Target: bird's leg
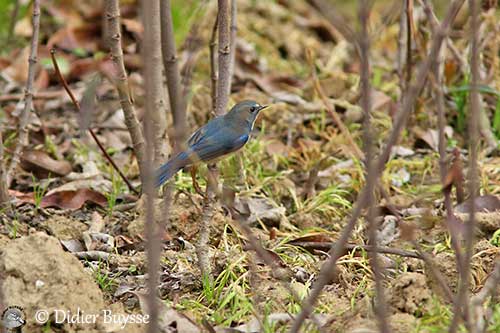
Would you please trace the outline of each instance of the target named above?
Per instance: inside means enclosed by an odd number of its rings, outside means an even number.
[[[193,166],[190,167],[190,172],[193,186],[196,192],[202,196],[205,197],[205,195],[199,185],[196,179],[197,167],[193,165]]]

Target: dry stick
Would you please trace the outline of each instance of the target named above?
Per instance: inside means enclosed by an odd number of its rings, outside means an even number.
[[[60,97],[64,94],[60,91],[43,91],[45,92],[41,92],[33,93],[33,99],[52,99]],[[23,99],[26,95],[22,93],[16,93],[14,94],[8,94],[0,96],[0,102],[17,101]]]
[[[33,107],[33,83],[35,76],[35,68],[37,61],[37,54],[40,23],[40,0],[34,0],[33,5],[32,20],[33,32],[31,41],[28,71],[28,75],[25,92],[24,91],[25,103],[24,108],[19,116],[18,131],[19,135],[11,160],[6,176],[7,188],[10,187],[13,177],[13,173],[19,162],[21,153],[23,149],[28,143],[28,138],[29,134],[28,129],[28,121],[30,112]]]
[[[371,126],[371,97],[370,74],[369,51],[370,45],[368,29],[368,23],[371,5],[368,0],[364,0],[360,2],[359,17],[361,25],[361,34],[359,37],[359,44],[361,60],[361,71],[360,75],[361,85],[361,106],[364,112],[364,134],[363,139],[365,150],[365,161],[367,182],[378,183],[374,173],[375,171],[373,162],[374,152],[373,136]],[[385,298],[383,285],[384,281],[382,268],[380,264],[377,248],[378,248],[377,235],[377,224],[375,220],[374,191],[370,191],[368,201],[366,218],[368,225],[369,243],[375,251],[368,252],[370,263],[374,276],[376,295],[375,300],[376,304],[374,311],[378,321],[380,332],[385,333],[390,333],[390,327],[387,318],[387,306]],[[375,185],[366,185],[370,187],[375,187]]]
[[[445,124],[446,126],[445,103],[444,92],[443,88],[444,84],[443,74],[444,56],[445,49],[442,45],[432,65],[434,80],[430,81],[434,83],[436,94],[436,103],[438,119],[438,143],[440,174],[441,183],[444,184],[447,172],[446,153]],[[457,301],[444,278],[431,259],[427,255],[426,262],[428,266],[443,290],[448,300],[455,305]],[[443,191],[444,197],[444,204],[447,216],[447,221],[451,220],[454,216],[453,207],[451,196],[451,191]],[[460,264],[461,253],[456,241],[453,241],[453,246],[455,250],[457,259],[457,265]],[[435,33],[437,27],[437,23],[430,21],[432,33]],[[423,254],[423,252],[417,242],[414,242],[414,245],[417,250]],[[433,12],[428,2],[426,11]]]
[[[457,302],[454,308],[454,314],[452,322],[449,328],[449,333],[456,333],[460,319],[458,314],[461,308],[466,318],[470,318],[469,311],[468,292],[471,266],[470,263],[473,252],[476,207],[475,206],[475,201],[479,187],[478,180],[478,167],[477,163],[478,155],[478,147],[480,104],[480,97],[478,87],[480,82],[479,63],[479,2],[476,0],[469,0],[470,17],[471,53],[471,79],[469,123],[469,171],[468,175],[469,181],[469,220],[466,224],[465,235],[465,253],[459,274],[460,274],[460,281],[457,296]]]
[[[146,196],[146,217],[145,230],[147,241],[148,278],[147,285],[148,289],[147,302],[150,313],[150,320],[147,331],[149,333],[157,333],[159,329],[159,312],[156,300],[160,263],[161,244],[160,239],[160,226],[156,224],[154,216],[155,212],[154,202],[156,197],[156,192],[154,186],[154,163],[159,161],[161,152],[157,150],[162,146],[158,141],[162,139],[162,127],[166,124],[158,124],[163,115],[160,108],[161,100],[162,83],[160,39],[160,7],[159,0],[142,1],[142,19],[144,30],[143,56],[145,88],[146,96],[144,124],[144,131],[146,142],[144,192]]]
[[[129,87],[128,80],[123,60],[123,51],[121,45],[120,19],[119,0],[105,0],[105,15],[108,23],[107,28],[108,37],[106,35],[108,41],[112,59],[116,72],[116,79],[112,78],[118,92],[120,102],[124,115],[124,119],[130,135],[135,155],[137,159],[140,173],[142,181],[144,178],[144,138],[131,97],[129,93]]]
[[[138,192],[132,185],[113,160],[97,137],[93,130],[91,128],[87,128],[89,132],[101,151],[103,155],[106,159],[112,166],[126,184],[130,191],[134,192],[136,195]],[[73,104],[79,113],[81,112],[80,105],[70,88],[60,70],[57,61],[55,57],[56,51],[55,49],[51,49],[51,56],[56,75],[63,86],[65,90],[69,96]]]
[[[171,9],[171,0],[160,0],[161,22],[161,39],[163,64],[167,81],[167,85],[170,107],[173,118],[174,138],[173,138],[175,150],[181,149],[181,146],[184,142],[187,133],[186,104],[181,83],[181,79],[176,50]]]
[[[434,76],[431,76],[431,81],[434,85],[436,90],[436,102],[438,117],[438,149],[440,157],[439,166],[440,164],[440,176],[442,185],[444,186],[447,173],[446,150],[445,127],[446,123],[444,91],[443,66],[445,57],[444,56],[444,46],[442,46],[437,57],[434,60],[431,66]],[[443,191],[444,199],[444,205],[446,212],[446,222],[450,221],[455,218],[451,195],[451,191]],[[435,17],[434,12],[430,3],[424,0],[423,6],[424,5],[427,16],[430,20],[432,33],[436,32],[439,23],[437,19],[432,21],[431,17]],[[452,245],[456,255],[457,268],[461,265],[462,261],[461,259],[462,255],[457,239],[452,234]]]
[[[216,91],[216,102],[212,101],[215,106],[215,115],[220,116],[224,115],[229,97],[230,87],[230,53],[229,10],[228,0],[218,0],[218,16],[217,20],[218,24],[219,53],[218,60],[218,72],[219,72]],[[196,250],[202,275],[204,279],[212,279],[210,272],[209,255],[209,248],[208,243],[210,232],[210,225],[216,209],[216,194],[218,186],[218,173],[216,164],[208,164],[208,180],[206,193],[202,216],[202,222],[199,233],[199,237]]]
[[[229,72],[229,86],[228,95],[230,92],[234,70],[236,55],[236,46],[237,24],[237,0],[231,0],[231,12],[230,35],[230,49]]]
[[[229,25],[229,9],[228,0],[218,0],[218,71],[219,73],[217,85],[215,114],[218,116],[225,114],[230,92],[230,80],[231,74],[230,70],[231,53]]]
[[[385,148],[375,163],[374,182],[367,182],[359,196],[353,210],[352,215],[348,223],[344,228],[339,239],[336,244],[336,246],[329,251],[330,257],[323,265],[318,278],[309,295],[303,303],[301,312],[297,317],[290,332],[294,333],[298,332],[304,320],[308,317],[317,301],[323,288],[330,280],[336,269],[335,264],[339,257],[342,255],[344,247],[360,215],[362,210],[367,205],[369,193],[373,191],[374,187],[384,168],[386,162],[390,155],[392,148],[399,138],[400,134],[406,123],[414,104],[424,85],[430,69],[431,59],[437,56],[440,47],[446,35],[464,0],[456,0],[452,2],[444,19],[433,38],[429,55],[419,67],[417,73],[415,82],[408,90],[407,95],[403,100],[403,104],[401,109],[398,113],[392,130],[389,137]]]
[[[365,245],[347,244],[343,247],[347,250],[352,250],[361,249],[368,252],[374,252],[388,254],[398,255],[398,256],[414,258],[424,260],[423,256],[419,252],[411,251],[404,250],[396,248],[381,246],[374,247],[370,245]],[[334,246],[336,246],[336,242],[292,242],[291,245],[296,246],[302,247],[308,250],[313,250],[326,251],[330,250]]]
[[[218,15],[217,15],[213,26],[210,40],[209,44],[210,58],[211,85],[211,92],[212,110],[215,114],[217,95],[217,83],[218,79],[217,64],[217,54],[215,51],[217,45],[216,36],[217,38]]]

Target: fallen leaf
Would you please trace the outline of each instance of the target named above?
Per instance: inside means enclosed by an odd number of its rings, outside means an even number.
[[[103,207],[107,206],[107,201],[106,197],[102,194],[98,192],[88,189],[80,189],[75,191],[61,191],[50,194],[42,198],[40,206],[43,208],[50,207],[55,207],[63,209],[69,209],[73,210],[81,208],[86,202],[91,202]]]
[[[260,221],[270,227],[279,227],[281,221],[286,211],[285,207],[277,207],[269,198],[261,198],[245,197],[243,198],[238,198],[235,203],[235,208],[240,214],[240,219],[243,219],[245,223],[252,225],[256,224]]]
[[[64,176],[70,173],[72,170],[71,164],[67,161],[63,160],[56,160],[49,156],[49,154],[43,151],[35,150],[25,150],[21,156],[21,167],[25,170],[33,173],[39,178],[46,178],[50,176]]]

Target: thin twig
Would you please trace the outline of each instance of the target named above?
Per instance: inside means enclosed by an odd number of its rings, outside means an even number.
[[[143,55],[145,88],[146,96],[144,124],[144,132],[146,141],[144,190],[146,202],[146,214],[145,231],[147,242],[148,279],[147,284],[148,289],[147,304],[149,309],[150,319],[147,330],[148,333],[159,333],[159,311],[156,299],[160,265],[161,244],[160,239],[161,227],[155,222],[155,208],[154,204],[156,196],[154,185],[154,165],[160,161],[163,152],[158,151],[162,146],[161,140],[163,135],[162,131],[166,128],[165,124],[155,123],[164,119],[164,114],[161,109],[162,103],[161,94],[162,88],[161,55],[160,44],[161,40],[160,23],[160,7],[159,0],[142,1],[142,20],[144,28],[144,43]]]
[[[231,52],[230,40],[229,21],[229,5],[228,0],[218,0],[218,74],[217,95],[215,111],[216,117],[225,114],[229,98],[230,88],[230,78],[231,74],[230,70]]]
[[[34,100],[39,99],[52,99],[60,97],[62,97],[64,93],[61,91],[41,91],[43,92],[38,91],[40,92],[33,92],[33,98]],[[17,93],[13,94],[7,94],[0,96],[0,102],[18,101],[24,98],[26,94],[20,93]]]
[[[366,245],[346,244],[344,247],[347,251],[360,249],[369,252],[374,252],[388,254],[397,255],[402,257],[406,257],[419,259],[424,260],[424,259],[418,252],[412,251],[403,250],[395,248],[382,246],[377,246],[376,248],[370,245]],[[291,242],[290,244],[294,246],[298,246],[310,250],[328,251],[334,246],[336,242]]]
[[[217,95],[217,83],[218,79],[217,62],[217,54],[215,51],[217,44],[216,38],[217,36],[218,18],[219,16],[217,15],[213,26],[210,40],[209,44],[210,56],[210,62],[211,84],[211,92],[212,110],[215,114]]]
[[[101,151],[103,155],[117,172],[130,190],[138,195],[138,192],[132,185],[113,160],[97,137],[93,130],[90,127],[88,130],[94,140],[98,146]],[[56,75],[59,79],[60,82],[69,96],[73,104],[79,113],[81,112],[80,105],[78,101],[72,92],[70,88],[60,70],[55,56],[56,52],[56,49],[51,49],[51,56]]]
[[[338,259],[343,253],[343,249],[353,230],[362,210],[368,202],[369,193],[373,191],[376,183],[382,172],[391,152],[392,148],[398,140],[402,130],[412,110],[412,107],[423,88],[430,69],[431,61],[437,54],[442,43],[464,0],[456,0],[451,3],[445,18],[433,38],[429,55],[418,68],[417,74],[415,82],[408,90],[407,96],[403,99],[403,104],[396,118],[385,148],[375,163],[374,182],[368,182],[359,195],[350,219],[344,228],[335,247],[329,251],[330,256],[327,261],[323,264],[318,277],[309,295],[302,304],[302,310],[296,318],[290,332],[297,333],[305,319],[308,317],[317,301],[324,287],[330,280],[334,273],[336,268],[335,264]]]
[[[167,81],[167,85],[170,107],[173,118],[174,138],[173,138],[175,150],[181,149],[180,145],[184,143],[187,133],[186,103],[181,84],[181,79],[176,52],[175,39],[173,28],[173,23],[171,9],[171,0],[160,0],[161,22],[161,39],[163,64]]]
[[[112,78],[112,81],[115,85],[120,99],[120,103],[124,114],[124,119],[130,135],[134,152],[138,162],[141,179],[144,179],[144,138],[131,97],[129,93],[129,84],[123,60],[123,51],[121,45],[120,18],[119,0],[105,0],[105,16],[107,20],[107,30],[108,36],[106,36],[108,41],[112,59],[115,67],[116,74],[116,78]]]
[[[363,134],[363,142],[365,149],[365,165],[367,182],[372,182],[375,184],[378,182],[374,174],[375,170],[374,165],[374,149],[373,136],[371,126],[371,97],[370,74],[369,49],[370,45],[368,29],[368,23],[370,12],[371,4],[369,0],[360,1],[359,18],[361,25],[361,30],[358,43],[360,48],[361,62],[360,81],[361,79],[361,106],[364,112]],[[377,229],[377,224],[375,220],[376,211],[374,206],[375,200],[374,191],[371,191],[368,200],[366,220],[368,224],[369,243],[375,251],[368,252],[370,263],[373,273],[375,284],[376,295],[375,300],[376,304],[374,311],[378,321],[380,332],[385,333],[390,333],[390,328],[387,319],[387,306],[384,293],[383,280],[383,273],[378,254]],[[366,185],[371,187],[373,185]]]
[[[470,310],[468,293],[469,291],[470,269],[470,263],[473,252],[476,206],[475,201],[479,187],[478,180],[478,146],[480,107],[480,98],[478,88],[480,83],[479,62],[479,1],[475,0],[469,0],[469,8],[471,15],[470,20],[471,56],[471,80],[470,101],[469,124],[469,172],[468,176],[469,184],[469,220],[466,224],[465,235],[465,247],[462,265],[459,266],[460,282],[458,287],[457,302],[455,303],[453,320],[449,328],[449,333],[455,333],[458,328],[460,310],[464,313],[466,318],[471,318],[468,314]],[[466,323],[467,327],[475,327],[470,323]]]
[[[235,63],[236,57],[236,48],[237,42],[236,44],[237,32],[237,0],[231,0],[231,6],[230,10],[231,12],[230,35],[230,50],[229,73],[229,88],[228,95],[230,92],[234,70]]]
[[[38,41],[39,37],[40,19],[40,0],[34,0],[33,4],[32,21],[33,31],[30,49],[30,55],[28,61],[28,75],[25,92],[24,91],[25,105],[19,117],[18,130],[19,136],[14,151],[12,155],[10,164],[6,174],[7,188],[10,187],[13,177],[13,173],[19,162],[21,153],[24,148],[28,143],[28,138],[29,134],[28,129],[28,123],[29,115],[33,107],[33,83],[35,76],[35,72],[37,60]]]

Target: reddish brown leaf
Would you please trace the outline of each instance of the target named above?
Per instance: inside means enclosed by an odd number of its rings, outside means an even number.
[[[33,150],[25,150],[21,157],[21,167],[25,170],[29,172],[33,172],[38,178],[45,178],[49,176],[49,175],[64,176],[70,173],[72,170],[71,164],[67,161],[63,160],[56,160],[50,157],[47,153],[43,151]]]
[[[334,241],[328,236],[323,234],[312,234],[300,237],[290,241],[288,243],[293,245],[297,243],[312,242],[316,242],[321,243],[326,242],[330,242]]]
[[[463,186],[464,179],[463,172],[463,166],[459,149],[455,148],[453,152],[454,158],[453,163],[447,174],[443,183],[443,188],[442,190],[444,193],[451,192],[452,186],[455,186],[456,191],[457,201],[459,203],[463,202],[465,196]]]
[[[78,209],[82,207],[87,201],[94,203],[104,208],[107,204],[107,198],[102,194],[98,192],[94,191],[90,189],[80,189],[75,191],[62,191],[51,194],[44,197],[41,202],[41,208],[52,207],[57,207],[63,209]]]

